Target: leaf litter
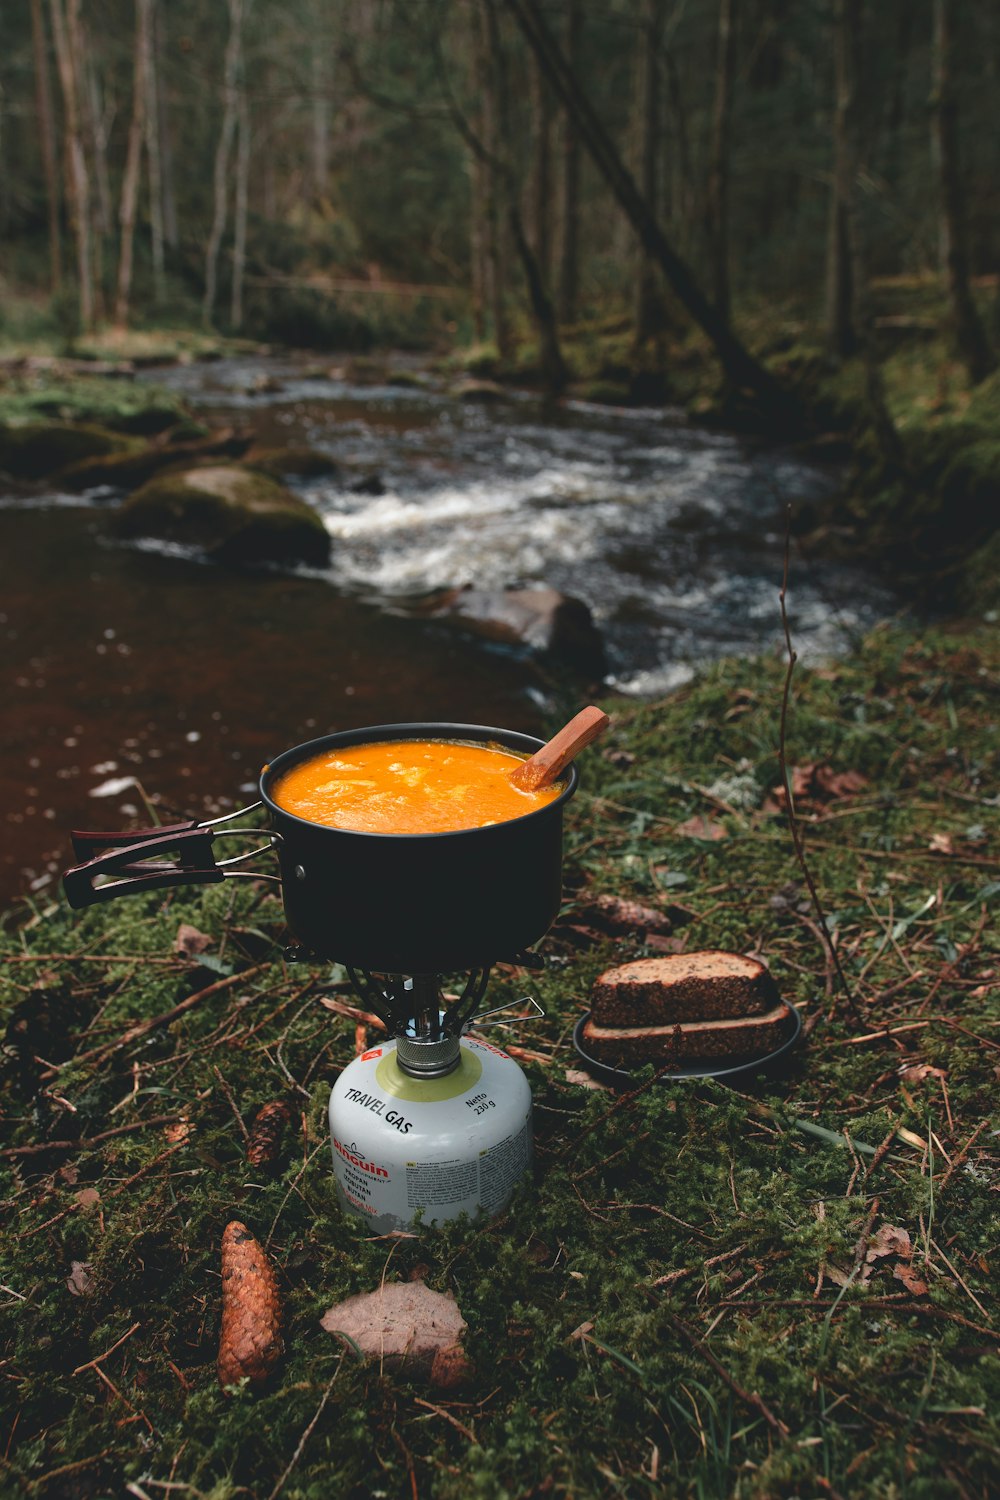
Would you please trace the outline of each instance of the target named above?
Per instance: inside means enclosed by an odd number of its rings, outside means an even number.
[[[2,1246],[7,1461],[13,1486],[48,1500],[67,1473],[89,1493],[246,1492],[265,1500],[296,1460],[286,1494],[413,1492],[454,1500],[540,1491],[555,1500],[643,1490],[654,1447],[659,1485],[678,1495],[757,1497],[801,1493],[895,1495],[902,1466],[911,1488],[987,1494],[1000,1448],[1000,1339],[990,1310],[1000,1236],[1000,1181],[992,1126],[1000,1045],[996,773],[997,645],[987,629],[966,631],[958,661],[955,633],[881,631],[831,669],[796,674],[788,734],[790,763],[858,772],[868,786],[809,792],[804,846],[863,1014],[858,1024],[846,1009],[816,926],[782,813],[771,808],[781,661],[722,662],[662,703],[616,705],[615,754],[594,756],[566,821],[566,893],[583,906],[604,895],[658,912],[682,889],[686,945],[759,952],[812,1027],[787,1076],[732,1090],[708,1082],[647,1084],[628,1097],[586,1087],[569,1039],[597,974],[674,936],[591,921],[585,945],[551,931],[542,974],[499,969],[490,982],[494,1004],[534,989],[547,1019],[510,1037],[521,1048],[536,1100],[536,1172],[498,1223],[448,1226],[387,1246],[341,1218],[332,1187],[325,1108],[331,1082],[354,1055],[354,1017],[340,975],[284,967],[281,904],[254,884],[154,895],[79,915],[39,905],[5,930],[4,1016],[17,1018],[3,1055]],[[472,1372],[461,1386],[432,1395],[427,1374],[349,1357],[317,1326],[324,1310],[417,1273],[428,1290],[456,1299]],[[285,1355],[261,1386],[219,1391],[215,1371],[222,1307],[218,1238],[236,1214],[268,1259],[280,1292]],[[293,1093],[304,1134],[287,1129],[272,1172],[252,1168],[237,1118]],[[686,838],[676,830],[690,818],[718,818],[710,793],[736,765],[748,784],[725,841]],[[208,936],[233,973],[208,985],[200,956],[173,952],[182,925]],[[845,1286],[816,1275],[823,1263],[850,1275],[862,1244],[855,1279]],[[953,853],[927,848],[934,833],[951,833]],[[101,964],[101,954],[135,955],[135,963]]]

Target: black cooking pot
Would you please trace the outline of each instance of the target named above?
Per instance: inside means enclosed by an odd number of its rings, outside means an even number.
[[[285,751],[261,771],[260,802],[241,812],[266,808],[281,876],[259,876],[232,867],[262,850],[216,862],[212,840],[255,830],[222,830],[219,825],[236,816],[129,833],[73,833],[73,844],[79,863],[64,874],[64,890],[71,907],[80,908],[141,890],[190,883],[211,883],[234,877],[279,879],[289,929],[311,956],[378,973],[433,974],[477,967],[517,955],[545,934],[558,912],[561,896],[562,822],[564,805],[577,788],[577,772],[570,766],[560,795],[544,806],[521,817],[480,828],[417,835],[358,832],[309,822],[278,806],[270,795],[277,780],[294,765],[321,753],[356,744],[413,739],[490,743],[530,756],[543,741],[513,731],[466,724],[410,722],[336,732]],[[103,885],[95,882],[108,875],[121,877]]]

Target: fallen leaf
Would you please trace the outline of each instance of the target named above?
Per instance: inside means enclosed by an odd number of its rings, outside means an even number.
[[[868,1243],[865,1259],[870,1264],[878,1259],[893,1255],[899,1256],[908,1261],[912,1255],[912,1246],[909,1234],[904,1228],[883,1224],[878,1231],[872,1235]]]
[[[686,938],[666,936],[659,934],[646,935],[645,946],[653,952],[670,954],[683,952],[686,947]]]
[[[928,1285],[913,1269],[907,1261],[899,1261],[893,1270],[893,1277],[902,1282],[904,1286],[916,1296],[928,1295]]]
[[[933,852],[937,852],[947,855],[953,855],[955,852],[951,835],[940,833],[936,833],[931,836],[928,845],[928,849]]]
[[[602,1083],[583,1070],[569,1068],[565,1069],[565,1078],[568,1083],[593,1090],[608,1090],[610,1086]]]
[[[586,1337],[593,1329],[595,1325],[591,1319],[582,1323],[568,1335],[567,1342],[575,1341]]]
[[[70,1274],[66,1282],[67,1288],[73,1296],[81,1296],[88,1295],[92,1290],[91,1263],[72,1260]]]
[[[378,1360],[381,1366],[421,1376],[440,1389],[452,1389],[469,1378],[473,1369],[460,1342],[467,1327],[452,1293],[439,1293],[429,1289],[423,1281],[385,1284],[376,1291],[355,1295],[327,1310],[320,1324],[328,1332],[345,1336],[366,1358]]]
[[[947,1070],[927,1064],[915,1064],[902,1069],[899,1075],[901,1079],[909,1083],[917,1083],[928,1077],[934,1077],[943,1079],[947,1077]]]
[[[192,957],[204,952],[213,945],[213,939],[190,924],[182,923],[179,927],[175,938],[174,947],[175,952],[187,957]]]
[[[696,815],[675,826],[674,831],[676,835],[714,842],[724,840],[729,836],[721,824],[710,819],[703,815]]]
[[[852,795],[864,789],[868,784],[868,779],[861,773],[853,770],[837,773],[826,762],[816,768],[814,779],[818,794],[831,799],[836,799]]]
[[[663,912],[612,894],[604,893],[577,907],[574,914],[576,920],[595,926],[612,935],[626,934],[636,932],[668,934],[672,926],[670,918]]]
[[[94,1187],[86,1187],[75,1194],[75,1199],[80,1209],[85,1212],[91,1211],[97,1207],[100,1202],[100,1193]]]
[[[826,802],[850,796],[864,789],[868,784],[868,779],[859,772],[852,770],[838,772],[827,762],[812,762],[790,768],[789,773],[793,802],[813,801]],[[785,808],[787,801],[785,787],[781,785],[772,789],[778,807]],[[769,809],[765,802],[765,811]]]

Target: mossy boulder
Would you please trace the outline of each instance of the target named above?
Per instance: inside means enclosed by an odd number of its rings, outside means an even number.
[[[0,470],[15,478],[28,480],[45,478],[81,460],[128,452],[134,447],[134,440],[92,424],[57,421],[31,421],[21,424],[0,426]]]
[[[277,480],[287,478],[308,479],[328,477],[336,473],[338,466],[330,456],[305,445],[297,446],[262,448],[252,450],[245,461],[247,466],[255,471]]]
[[[309,505],[267,476],[236,466],[211,466],[160,476],[141,487],[129,499],[115,519],[115,530],[124,537],[155,537],[198,547],[213,558],[230,563],[295,562],[321,566],[328,561],[330,541],[320,517]]]
[[[213,460],[240,458],[251,444],[252,436],[249,432],[226,429],[213,435],[188,441],[170,442],[163,441],[150,445],[139,443],[130,451],[84,459],[69,466],[59,474],[59,484],[76,492],[103,485],[127,493],[136,489],[166,471],[188,471],[197,463]]]

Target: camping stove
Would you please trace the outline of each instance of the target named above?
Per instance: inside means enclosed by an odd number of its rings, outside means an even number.
[[[353,986],[368,1008],[385,1023],[389,1039],[363,1053],[344,1069],[330,1094],[329,1117],[337,1192],[343,1208],[381,1234],[467,1215],[502,1212],[532,1161],[531,1093],[522,1069],[509,1055],[479,1037],[466,1034],[486,989],[490,967],[469,971],[459,995],[444,992],[442,975],[383,975],[348,969]],[[509,1008],[502,1006],[480,1014],[478,1028],[504,1023],[488,1019]],[[543,1013],[534,1000],[516,1002]]]
[[[296,958],[347,965],[357,992],[385,1024],[388,1039],[348,1065],[332,1092],[330,1118],[338,1186],[343,1204],[378,1232],[503,1208],[531,1161],[530,1092],[519,1066],[498,1048],[465,1034],[485,992],[490,967],[483,959],[539,967],[529,948],[549,930],[561,901],[562,814],[577,785],[576,766],[568,765],[558,797],[528,814],[498,823],[437,834],[374,834],[313,823],[282,808],[271,795],[280,776],[305,759],[354,745],[411,739],[495,745],[525,757],[544,747],[540,740],[511,730],[459,723],[419,722],[343,730],[284,751],[260,771],[260,802],[240,812],[265,811],[270,841],[252,854],[275,853],[280,874],[257,874],[238,867],[248,855],[217,861],[212,847],[228,817],[127,832],[76,832],[72,839],[78,863],[64,873],[64,892],[73,908],[180,885],[217,883],[230,878],[268,879],[278,884]],[[445,992],[445,981],[465,973],[458,997]],[[259,830],[240,828],[228,832],[259,839]]]

